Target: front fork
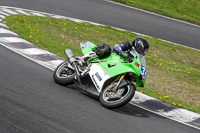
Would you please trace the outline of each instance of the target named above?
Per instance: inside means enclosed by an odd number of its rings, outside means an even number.
[[[73,62],[72,64],[75,69],[76,77],[77,80],[79,84],[83,84],[81,82],[80,75],[81,75],[76,62]]]
[[[108,87],[107,89],[109,92],[112,88],[112,91],[116,93],[118,90],[118,88],[121,82],[124,78],[126,75],[126,73],[122,75],[121,76],[119,80],[115,86],[110,85],[112,86],[110,87]],[[114,88],[113,89],[113,87],[114,87]]]

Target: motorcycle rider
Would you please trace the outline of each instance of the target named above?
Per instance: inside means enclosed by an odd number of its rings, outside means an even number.
[[[113,47],[113,51],[117,54],[124,58],[130,62],[134,61],[133,60],[133,58],[129,53],[125,53],[125,51],[132,50],[132,49],[136,51],[137,51],[137,53],[142,55],[144,56],[146,52],[147,52],[149,48],[149,44],[146,39],[145,39],[141,37],[136,37],[133,41],[131,45],[128,41],[125,41],[118,45],[116,45]],[[101,43],[103,44],[99,44],[93,51],[86,55],[81,58],[81,61],[84,62],[88,61],[88,60],[93,58],[95,57],[104,58],[110,55],[111,53],[111,49],[109,45],[105,43]]]

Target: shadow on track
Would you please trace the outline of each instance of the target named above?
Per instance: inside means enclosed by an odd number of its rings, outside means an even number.
[[[114,109],[112,109],[114,112],[123,114],[133,116],[139,117],[143,117],[145,118],[153,116],[161,118],[165,118],[163,117],[158,115],[143,109],[139,107],[129,103],[121,107]],[[79,88],[74,85],[70,85],[72,86],[68,86],[68,88],[73,89],[78,91],[82,94],[95,100],[99,102],[99,96],[89,92],[83,90]]]
[[[163,117],[148,111],[136,106],[129,103],[127,104],[126,105],[116,109],[114,109],[114,111],[119,113],[133,116],[140,117],[146,117],[144,118],[154,116],[161,118],[165,118]]]

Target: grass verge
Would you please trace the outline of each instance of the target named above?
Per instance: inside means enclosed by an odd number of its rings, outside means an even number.
[[[136,88],[140,91],[148,95],[152,96],[161,100],[169,103],[195,112],[200,113],[200,61],[199,63],[200,55],[200,51],[188,48],[163,41],[157,39],[152,37],[144,37],[149,41],[150,45],[150,51],[146,54],[147,66],[147,77],[146,84],[145,88]],[[64,52],[65,48],[71,48],[74,52],[75,55],[82,55],[79,44],[81,42],[90,41],[96,44],[99,44],[105,42],[112,46],[120,43],[127,40],[131,42],[137,35],[128,31],[121,31],[113,28],[109,26],[99,26],[87,23],[79,23],[72,21],[63,19],[59,19],[44,17],[34,16],[16,15],[12,15],[7,17],[3,20],[9,27],[21,37],[36,45],[57,55],[65,58]]]
[[[163,15],[178,19],[192,23],[200,25],[200,1],[198,0],[110,0],[113,1],[117,2],[134,7],[140,8],[146,10],[157,13]]]

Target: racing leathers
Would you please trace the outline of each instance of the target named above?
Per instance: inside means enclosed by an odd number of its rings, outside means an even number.
[[[120,43],[122,44],[116,45],[113,47],[113,51],[119,55],[123,58],[124,58],[130,62],[134,61],[133,60],[133,56],[130,55],[132,54],[128,54],[130,53],[125,51],[128,51],[132,49],[132,45],[127,41],[123,41],[125,42]]]
[[[88,54],[82,57],[81,61],[85,62],[95,57],[104,58],[108,56],[109,54],[110,56],[111,50],[111,49],[109,45],[104,43],[100,44],[96,47],[98,48],[96,48]],[[133,57],[127,52],[125,52],[132,49],[132,45],[127,41],[123,42],[121,44],[117,45],[114,46],[113,49],[114,52],[119,55],[123,58],[129,61],[130,62],[134,61],[133,60]]]

